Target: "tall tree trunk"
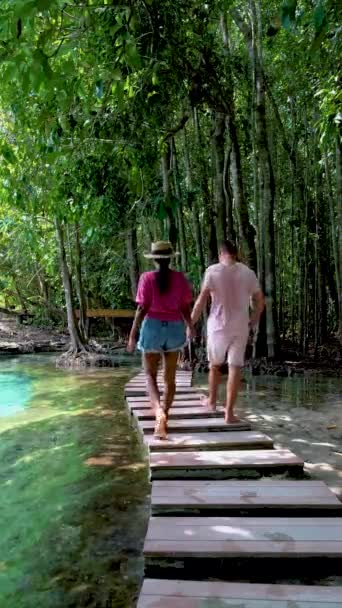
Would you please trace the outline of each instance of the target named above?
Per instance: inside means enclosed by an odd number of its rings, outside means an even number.
[[[60,268],[66,303],[68,328],[69,332],[72,350],[75,354],[85,348],[85,345],[80,334],[74,313],[73,306],[72,288],[71,279],[67,263],[65,247],[64,230],[61,222],[56,217],[55,222],[55,226],[58,248]]]
[[[202,233],[200,218],[200,211],[198,201],[197,192],[194,191],[193,185],[192,172],[190,163],[189,150],[186,132],[184,130],[184,155],[186,176],[187,188],[188,205],[191,210],[192,219],[198,264],[199,274],[198,278],[200,282],[205,270],[205,264]]]
[[[181,269],[186,272],[188,264],[187,258],[187,254],[186,235],[184,221],[182,194],[179,182],[179,177],[177,157],[177,152],[174,138],[172,138],[172,150],[173,172],[174,189],[177,200],[177,208],[176,212],[177,216],[177,224],[179,240],[180,252]]]
[[[231,13],[237,25],[244,36],[249,54],[252,69],[255,91],[256,144],[258,161],[260,185],[260,202],[264,228],[264,252],[266,311],[267,354],[271,358],[275,356],[278,348],[278,325],[277,320],[275,272],[275,249],[274,226],[275,183],[269,148],[267,129],[264,72],[263,68],[261,23],[260,14],[260,4],[250,0],[250,8],[252,20],[252,28],[245,22],[237,9],[232,9]]]
[[[209,235],[208,240],[208,264],[210,265],[218,260],[218,251],[215,216],[213,210],[213,204],[210,193],[207,171],[206,160],[202,153],[203,145],[198,114],[196,108],[194,108],[193,116],[194,120],[195,133],[197,149],[199,151],[198,160],[200,175],[200,181],[203,199],[205,216],[205,223]]]
[[[84,342],[86,343],[88,339],[88,334],[87,313],[86,315],[87,308],[85,295],[84,290],[82,272],[82,252],[80,240],[80,228],[78,222],[75,225],[75,279],[76,291],[78,299],[79,305],[80,314],[79,321],[79,330]]]
[[[126,235],[126,247],[130,281],[131,289],[132,300],[135,301],[139,277],[139,261],[138,257],[137,234],[136,225],[134,224],[127,230]]]
[[[337,304],[336,308],[337,312],[337,326],[340,334],[342,337],[342,322],[341,289],[342,291],[341,279],[339,270],[340,264],[340,260],[339,256],[342,256],[342,254],[338,249],[339,244],[338,241],[338,234],[336,228],[335,214],[334,201],[330,173],[329,161],[327,152],[325,150],[324,155],[325,175],[327,186],[327,190],[329,206],[330,227],[331,239],[334,263],[334,275],[336,283],[336,290],[332,291],[337,294]],[[330,288],[330,292],[332,292],[331,285]]]
[[[339,257],[337,272],[339,276],[339,329],[338,333],[342,343],[342,130],[341,123],[339,123],[336,141],[336,195],[338,226],[338,231],[337,238]]]
[[[231,155],[231,144],[230,147],[225,150],[224,162],[224,166],[223,185],[226,204],[227,234],[228,238],[234,242],[236,241],[236,233],[234,224],[233,205],[233,194],[230,179],[230,171],[229,171]]]
[[[163,182],[164,204],[168,219],[168,237],[173,246],[176,247],[178,236],[178,234],[175,217],[173,210],[172,199],[172,192],[170,180],[170,176],[172,169],[171,148],[170,141],[168,138],[164,143],[165,148],[162,155],[162,174]]]
[[[215,194],[216,220],[216,230],[219,243],[223,242],[227,237],[226,198],[225,200],[224,183],[225,155],[225,118],[224,114],[215,111],[213,118],[214,123],[213,128],[212,144],[213,150],[215,173]]]
[[[231,143],[231,168],[232,184],[235,206],[237,210],[239,219],[239,227],[240,239],[244,253],[251,268],[256,271],[257,269],[257,261],[255,243],[255,230],[250,221],[248,208],[244,193],[241,154],[236,124],[234,94],[234,86],[232,74],[231,61],[229,42],[229,34],[225,15],[221,14],[221,29],[226,56],[226,77],[227,85],[225,93],[226,101],[225,105],[227,117],[226,119],[228,131]]]

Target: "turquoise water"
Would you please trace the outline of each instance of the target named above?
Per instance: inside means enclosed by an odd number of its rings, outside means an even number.
[[[137,595],[143,571],[141,553],[149,512],[148,494],[149,490],[147,465],[139,436],[132,427],[123,396],[123,387],[134,371],[128,368],[89,370],[74,372],[55,369],[55,357],[49,355],[0,358],[0,608],[131,608]]]
[[[132,428],[123,396],[124,385],[135,372],[128,367],[79,371],[56,370],[54,355],[26,355],[0,360],[0,608],[133,608],[143,574],[142,547],[149,515],[149,478],[145,452],[142,447],[139,435]],[[310,448],[309,460],[315,463],[318,440],[330,452],[322,457],[324,467],[318,473],[323,476],[331,454],[337,453],[342,425],[336,420],[336,428],[328,431],[316,416],[326,415],[328,421],[341,410],[341,380],[325,378],[273,378],[257,377],[244,380],[240,399],[242,410],[255,415],[258,427],[274,436],[279,427],[288,431],[288,435],[280,440],[295,450]],[[337,460],[330,468],[335,477],[340,474]],[[207,376],[200,376],[197,382],[206,385]],[[318,434],[312,439],[312,428]],[[297,414],[302,411],[299,425]]]
[[[32,395],[32,378],[26,374],[18,372],[6,372],[0,371],[0,416],[4,416],[13,415],[23,410],[29,402]]]

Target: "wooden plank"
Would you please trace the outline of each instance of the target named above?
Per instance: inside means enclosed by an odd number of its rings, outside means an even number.
[[[113,309],[88,309],[86,312],[86,316],[89,318],[97,318],[101,317],[114,318],[134,318],[135,314],[135,310]],[[80,312],[78,308],[75,311],[76,318],[79,318]]]
[[[303,518],[229,517],[173,517],[171,526],[169,517],[151,517],[144,547],[144,556],[165,557],[208,557],[215,558],[244,557],[277,557],[281,558],[300,557],[327,557],[342,558],[342,518]]]
[[[202,404],[204,395],[201,393],[195,391],[191,393],[184,393],[180,392],[175,394],[173,405],[172,407],[179,407],[177,406],[185,407],[189,407],[194,404],[192,402],[196,401],[198,405]],[[139,409],[144,404],[148,405],[150,402],[150,398],[146,395],[139,396],[127,396],[126,400],[129,405],[133,405],[139,403]],[[204,408],[204,413],[207,410]]]
[[[244,430],[250,430],[251,426],[249,422],[242,421],[241,423],[229,424],[225,423],[222,417],[214,417],[212,418],[205,417],[197,419],[171,420],[169,421],[168,428],[169,433],[178,432],[183,432],[190,433],[198,431],[213,431],[234,432]],[[144,433],[149,434],[154,432],[154,421],[145,421],[141,420],[137,422],[139,426]]]
[[[202,408],[202,415],[206,415],[207,411],[204,407],[201,399],[185,399],[181,400],[175,400],[172,405],[171,410],[172,412],[180,408]],[[140,397],[127,397],[127,405],[131,411],[138,410],[151,411],[150,401],[149,401],[148,397],[146,401],[142,401]]]
[[[332,586],[271,585],[243,583],[208,582],[198,581],[145,579],[138,602],[137,608],[202,608],[212,606],[250,608],[287,608],[291,606],[298,608],[342,608],[342,587]]]
[[[197,407],[187,407],[171,408],[169,414],[169,419],[171,420],[193,418],[203,418],[204,415],[208,418],[222,417],[223,419],[224,413],[223,407],[216,412],[206,412],[202,405]],[[140,420],[154,420],[155,416],[154,412],[150,409],[135,409],[133,413]]]
[[[271,480],[247,481],[190,481],[154,481],[152,487],[151,507],[175,507],[203,509],[239,509],[243,508],[250,510],[262,507],[292,509],[342,509],[342,504],[323,482],[303,481]]]
[[[273,440],[269,437],[258,431],[237,431],[233,433],[216,432],[189,434],[171,434],[167,440],[160,441],[152,435],[145,435],[145,442],[151,451],[159,451],[182,450],[186,449],[191,450],[200,450],[223,449],[227,450],[273,448]]]
[[[129,387],[125,387],[125,395],[130,396],[136,395],[140,396],[141,395],[142,396],[146,394],[146,387],[141,387],[127,386]],[[177,389],[179,393],[188,395],[189,394],[193,394],[198,395],[198,393],[197,389],[191,386],[183,386],[177,387],[176,385],[176,391]],[[163,393],[163,386],[160,386],[161,393]]]
[[[208,452],[196,451],[150,452],[150,466],[152,479],[165,479],[172,476],[183,477],[215,477],[218,472],[221,477],[234,475],[237,471],[250,470],[257,471],[270,472],[284,471],[292,469],[297,472],[303,469],[304,462],[289,450],[256,450],[206,451]]]

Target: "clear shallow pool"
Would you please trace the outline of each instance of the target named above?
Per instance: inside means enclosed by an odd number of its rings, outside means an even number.
[[[149,514],[148,475],[144,452],[136,434],[132,431],[123,398],[123,386],[134,370],[125,368],[79,372],[56,370],[53,355],[28,355],[15,358],[0,358],[0,374],[3,390],[0,395],[0,608],[132,608],[143,572],[141,551]],[[258,427],[303,456],[311,463],[312,474],[331,476],[333,485],[341,474],[340,461],[342,419],[341,380],[318,378],[275,378],[255,377],[244,382],[240,402],[242,409]],[[199,384],[206,384],[206,377],[199,376]]]
[[[12,415],[22,411],[29,402],[32,394],[32,382],[31,377],[24,373],[16,372],[0,371],[0,417]]]
[[[127,368],[72,373],[54,369],[54,357],[30,355],[0,360],[1,403],[0,430],[0,608],[63,608],[87,606],[96,608],[131,607],[142,575],[141,549],[148,517],[148,473],[139,439],[130,426],[123,398],[123,386],[133,371]]]

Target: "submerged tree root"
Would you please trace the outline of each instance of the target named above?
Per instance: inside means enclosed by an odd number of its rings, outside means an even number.
[[[113,359],[113,357],[98,353],[91,350],[86,346],[78,349],[70,349],[57,358],[56,363],[56,368],[61,368],[76,369],[92,367],[117,367],[119,366],[118,362]]]

